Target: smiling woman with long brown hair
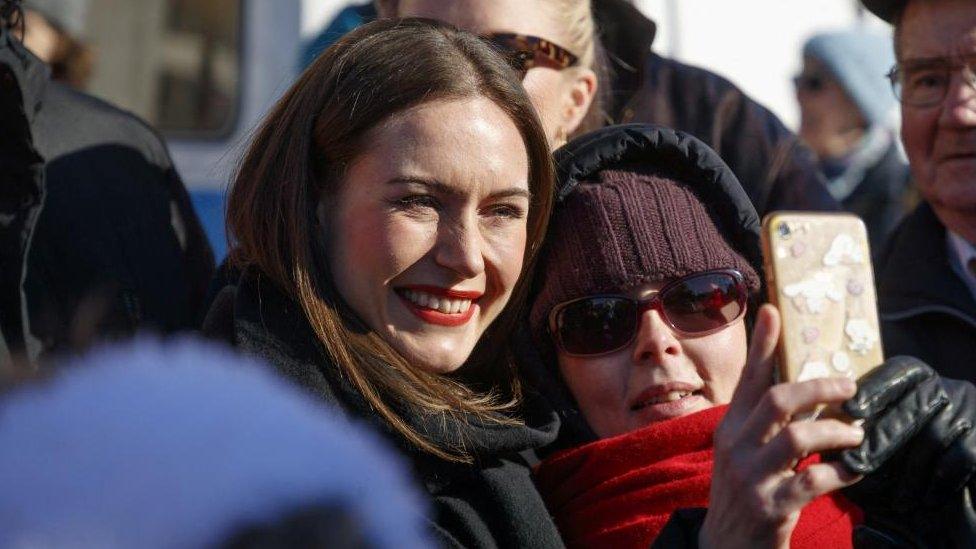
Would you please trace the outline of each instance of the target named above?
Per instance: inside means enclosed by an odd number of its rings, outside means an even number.
[[[419,20],[377,22],[355,30],[322,54],[276,105],[254,137],[230,190],[227,225],[233,238],[232,260],[243,275],[217,298],[207,325],[220,326],[240,348],[268,359],[277,369],[344,411],[378,426],[409,456],[435,503],[437,530],[449,544],[468,546],[557,546],[561,543],[517,453],[552,440],[552,415],[523,396],[504,344],[524,297],[526,273],[543,236],[551,204],[553,171],[546,136],[515,72],[485,42],[445,25]]]

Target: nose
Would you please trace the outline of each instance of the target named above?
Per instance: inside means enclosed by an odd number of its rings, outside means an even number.
[[[976,67],[964,66],[961,70],[953,74],[944,101],[940,121],[943,126],[965,128],[976,128],[976,72]]]
[[[438,227],[435,255],[435,262],[439,265],[456,273],[462,279],[474,278],[484,272],[484,257],[483,252],[484,242],[476,221],[465,216],[445,220]]]
[[[663,364],[667,358],[680,355],[682,351],[680,342],[674,332],[664,321],[656,309],[651,309],[646,311],[641,315],[640,322],[634,344],[633,357],[635,364],[649,363],[658,364]]]

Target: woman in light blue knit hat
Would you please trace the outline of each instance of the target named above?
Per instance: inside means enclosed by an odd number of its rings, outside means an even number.
[[[860,30],[818,34],[810,38],[803,47],[803,69],[794,81],[801,114],[800,135],[819,157],[821,168],[828,180],[830,192],[845,209],[862,217],[867,225],[873,251],[878,254],[888,235],[912,204],[908,167],[897,145],[897,105],[885,75],[895,62],[891,37]]]

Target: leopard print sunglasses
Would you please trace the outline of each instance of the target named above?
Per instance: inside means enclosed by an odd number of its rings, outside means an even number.
[[[579,60],[577,56],[566,49],[546,39],[528,35],[509,33],[492,33],[482,36],[498,51],[503,54],[522,79],[531,68],[538,67],[544,67],[556,70],[562,70],[576,65]]]

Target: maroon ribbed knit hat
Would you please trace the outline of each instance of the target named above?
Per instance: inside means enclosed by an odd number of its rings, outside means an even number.
[[[752,293],[760,288],[760,278],[748,261],[728,244],[697,195],[683,183],[645,171],[624,169],[610,169],[599,172],[598,181],[581,183],[553,213],[545,258],[539,266],[540,291],[533,303],[529,317],[531,329],[538,342],[543,341],[550,310],[559,303],[588,295],[619,291],[641,283],[663,281],[706,270],[732,268],[741,272]]]

